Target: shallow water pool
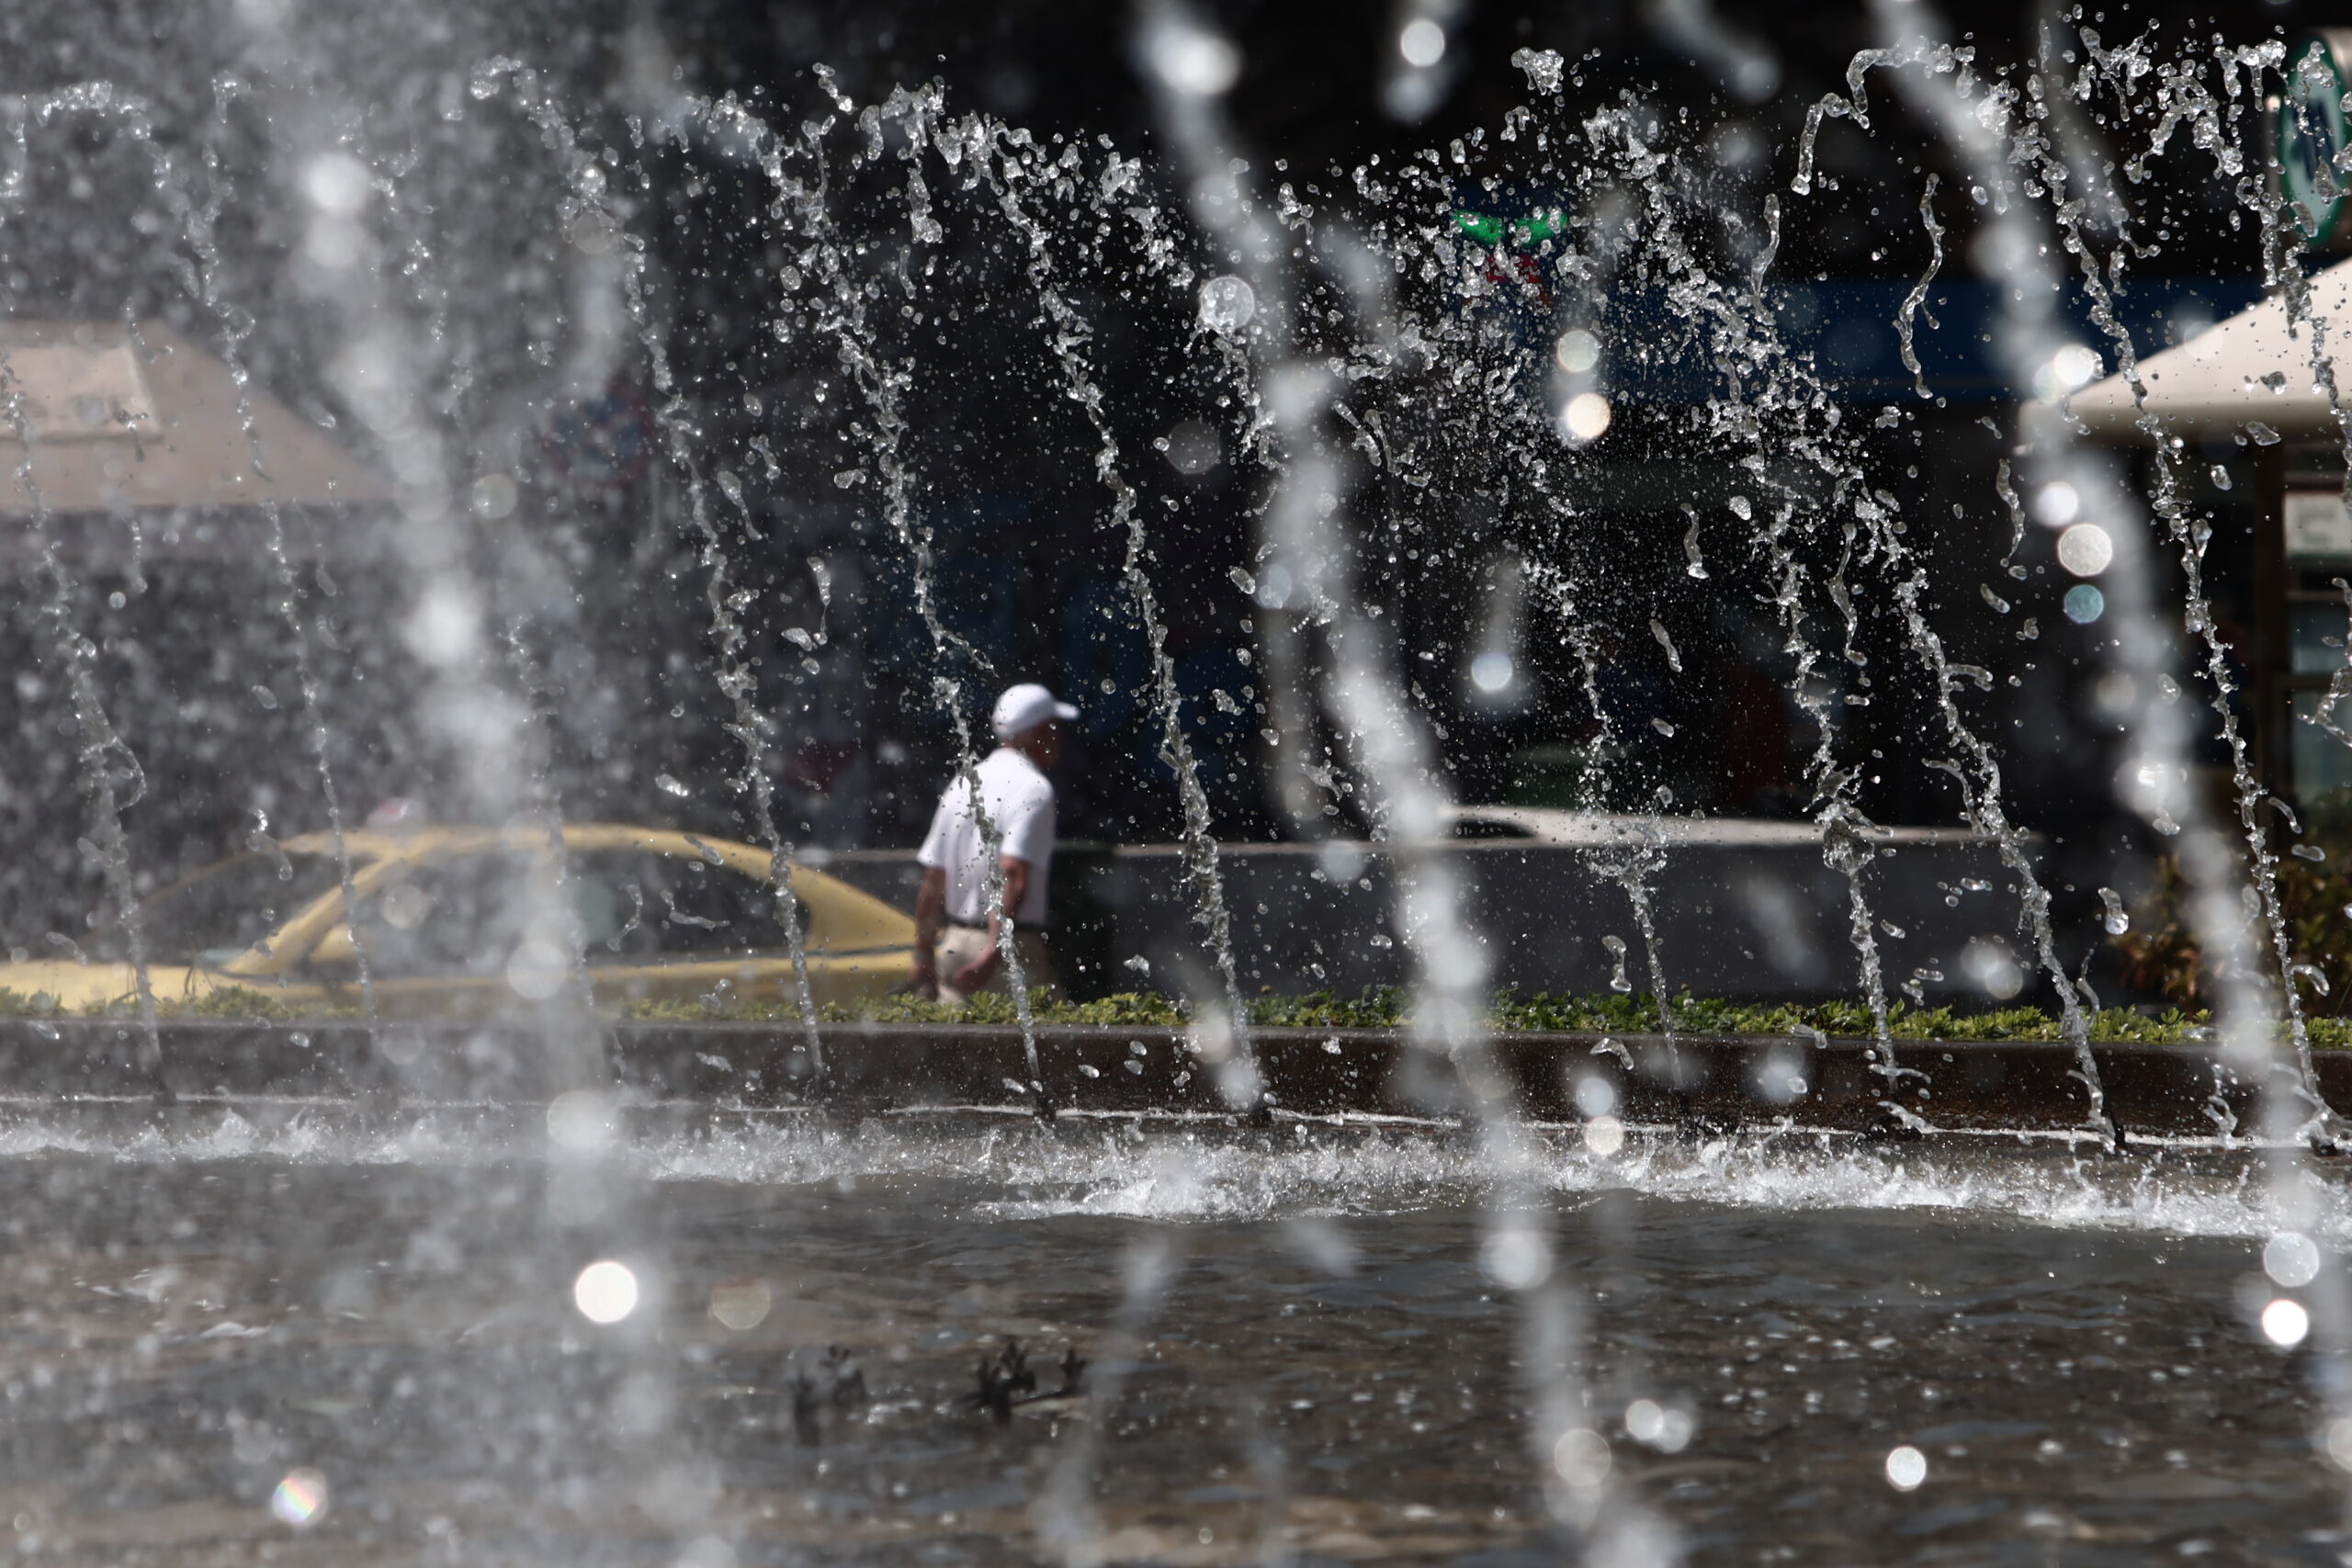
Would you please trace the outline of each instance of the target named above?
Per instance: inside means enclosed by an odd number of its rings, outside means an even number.
[[[7,1214],[5,1518],[22,1555],[47,1562],[2335,1562],[2344,1478],[2316,1455],[2308,1349],[2278,1350],[2253,1326],[2260,1242],[2278,1223],[2249,1166],[2224,1158],[2076,1162],[2046,1154],[1638,1141],[1614,1159],[1547,1147],[1549,1262],[1506,1269],[1560,1314],[1551,1341],[1494,1276],[1484,1168],[1469,1148],[1426,1134],[1293,1129],[1238,1141],[1024,1126],[813,1128],[745,1122],[625,1134],[594,1158],[549,1162],[537,1140],[494,1120],[414,1121],[374,1130],[299,1117],[188,1119],[165,1129],[26,1118],[0,1128],[0,1190]],[[1091,1363],[1079,1397],[1030,1404],[1001,1423],[976,1404],[977,1364],[1018,1338],[1044,1394],[1067,1347]],[[639,1299],[613,1325],[583,1316],[581,1269],[605,1258],[628,1268]],[[1526,1414],[1544,1404],[1600,1438],[1574,1451],[1572,1506]],[[867,1397],[831,1400],[825,1347],[842,1346]],[[1915,1450],[1925,1476],[1905,1491],[1889,1480],[1894,1450]]]

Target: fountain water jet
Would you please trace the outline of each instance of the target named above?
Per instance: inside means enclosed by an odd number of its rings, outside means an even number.
[[[1442,850],[1447,808],[1427,705],[1398,669],[1404,648],[1366,604],[1382,575],[1354,559],[1337,517],[1353,486],[1345,446],[1328,437],[1346,423],[1367,465],[1438,465],[1441,441],[1416,442],[1407,422],[1359,406],[1330,359],[1317,359],[1298,274],[1318,269],[1354,303],[1347,373],[1375,389],[1404,379],[1400,366],[1445,333],[1396,302],[1390,278],[1440,248],[1396,234],[1359,241],[1343,220],[1309,214],[1293,192],[1263,207],[1251,197],[1216,130],[1222,77],[1229,86],[1231,44],[1167,11],[1143,46],[1160,71],[1163,108],[1189,178],[1195,218],[1242,272],[1210,279],[1208,288],[1169,256],[1172,246],[1138,271],[1179,294],[1197,328],[1191,351],[1231,379],[1244,446],[1272,475],[1250,592],[1274,613],[1266,621],[1267,694],[1278,716],[1308,707],[1308,660],[1326,659],[1322,695],[1363,782],[1313,783],[1310,724],[1283,719],[1280,754],[1302,808],[1360,788],[1372,802],[1386,850],[1406,873],[1396,913],[1415,953],[1418,1042],[1460,1073],[1480,1129],[1489,1272],[1516,1303],[1539,1465],[1548,1464],[1572,1495],[1555,1497],[1555,1512],[1570,1524],[1599,1529],[1605,1510],[1583,1493],[1599,1472],[1589,1438],[1603,1443],[1590,1392],[1599,1380],[1577,1361],[1577,1346],[1600,1339],[1555,1263],[1554,1243],[1532,1213],[1562,1158],[1529,1129],[1513,1124],[1509,1089],[1487,1056],[1480,1013],[1487,968]],[[794,141],[737,102],[692,100],[663,130],[747,149],[770,185],[777,226],[805,242],[820,288],[760,319],[778,339],[797,337],[832,352],[865,406],[862,460],[879,479],[890,544],[913,565],[915,604],[936,665],[933,696],[957,727],[958,769],[968,781],[975,750],[965,716],[965,683],[989,666],[944,614],[917,455],[910,446],[920,358],[913,345],[894,348],[889,303],[927,304],[912,265],[919,254],[935,257],[946,246],[941,207],[923,174],[935,152],[963,182],[947,198],[985,193],[1013,241],[1053,355],[1053,390],[1083,412],[1085,451],[1109,496],[1121,580],[1145,629],[1151,712],[1182,810],[1185,867],[1232,1023],[1247,1025],[1227,929],[1230,914],[1193,739],[1187,734],[1135,476],[1125,471],[1110,372],[1097,360],[1098,325],[1052,245],[1050,229],[1063,204],[1106,218],[1109,204],[1125,199],[1136,175],[1114,152],[1103,184],[1088,174],[1079,150],[1055,154],[991,118],[948,122],[937,89],[857,109],[831,81],[831,115]],[[1903,533],[1904,523],[1851,423],[1839,428],[1824,382],[1801,363],[1772,319],[1765,281],[1779,243],[1780,207],[1769,204],[1771,238],[1758,257],[1718,280],[1669,220],[1626,254],[1675,280],[1668,292],[1675,330],[1719,350],[1729,395],[1716,397],[1703,416],[1739,446],[1739,502],[1782,644],[1792,702],[1815,723],[1812,801],[1827,863],[1843,877],[1861,983],[1884,1058],[1878,1065],[1892,1105],[1899,1089],[1868,884],[1880,857],[1872,824],[1861,814],[1861,727],[1842,730],[1837,721],[1839,696],[1869,698],[1863,644],[1873,623],[1897,626],[1909,660],[1934,695],[1929,716],[1951,757],[1932,759],[1957,784],[1962,812],[2018,877],[2021,922],[2080,1055],[2091,1119],[2098,1121],[2103,1092],[2087,1049],[2082,985],[2060,960],[2050,896],[2006,795],[2001,755],[1962,707],[1982,669],[1951,655],[1930,615],[1932,558]],[[466,342],[460,293],[443,270],[453,242],[435,238],[428,204],[384,188],[403,154],[350,153],[335,113],[313,105],[288,115],[303,122],[284,153],[328,227],[380,204],[388,225],[408,225],[405,245],[361,234],[355,255],[399,259],[414,276],[412,299],[378,277],[322,294],[345,360],[349,400],[403,470],[405,563],[421,597],[462,619],[468,592],[483,595],[457,498],[466,444],[438,434],[490,370]],[[787,882],[795,852],[776,816],[767,738],[771,722],[755,701],[748,648],[757,626],[738,605],[735,528],[751,537],[756,515],[699,426],[691,377],[670,360],[653,247],[631,231],[632,214],[600,192],[614,161],[584,159],[571,120],[518,66],[494,62],[484,80],[496,96],[500,81],[546,136],[576,218],[626,233],[607,291],[619,294],[663,405],[655,413],[668,457],[686,478],[687,512],[719,683],[735,724],[739,775],[770,857],[770,881]],[[2022,470],[2031,491],[2064,481],[2116,536],[2109,577],[2120,666],[2140,677],[2139,757],[2154,773],[2137,806],[2161,833],[2168,823],[2198,880],[2197,916],[2210,952],[2224,955],[2224,1031],[2234,1045],[2258,1043],[2267,1060],[2276,1015],[2258,970],[2263,956],[2226,893],[2238,884],[2221,830],[2199,816],[2174,773],[2185,757],[2186,721],[2159,698],[2167,666],[2143,527],[2110,479],[2069,452],[2056,415],[2026,416],[2034,448]],[[438,671],[416,707],[439,728],[480,809],[544,829],[560,850],[550,735],[559,716],[517,608],[501,622],[505,673],[502,682],[488,636],[422,637],[426,664]],[[1892,70],[1923,117],[1943,125],[1995,204],[1996,239],[2023,231],[2024,184],[2033,178],[2063,203],[2062,169],[2080,186],[2067,148],[2039,143],[2022,168],[1990,141],[1973,102],[1945,92],[1961,65],[1906,30],[1922,26],[1918,13],[1889,11],[1906,32],[1866,66]],[[1603,750],[1653,744],[1603,689],[1596,630],[1610,609],[1606,564],[1567,551],[1527,553],[1527,572],[1558,602],[1584,698],[1604,745],[1585,754],[1587,785],[1610,783]],[[1560,476],[1571,468],[1540,400],[1479,405],[1510,378],[1487,378],[1463,418],[1481,432],[1510,433],[1497,449],[1517,465],[1544,529],[1563,536],[1579,516]],[[1663,1034],[1674,1036],[1668,965],[1651,917],[1651,894],[1668,870],[1667,798],[1651,792],[1629,850],[1596,856],[1628,897],[1637,920]],[[1653,218],[1673,219],[1672,143],[1641,116],[1611,110],[1586,130]],[[2309,1042],[2297,1020],[2287,943],[2260,807],[2245,748],[2232,734],[2242,825],[2269,936],[2269,953],[2288,983],[2288,1024],[2308,1089]],[[842,228],[842,209],[858,178],[898,167],[910,241],[876,262],[874,276]],[[2188,516],[2174,466],[2178,454],[2159,438],[2158,513],[2191,570],[2190,628],[2204,638],[2208,672],[2228,726],[2228,681],[2211,613],[2195,583],[2196,520]],[[1073,1559],[1092,1550],[1091,1459],[1069,1461],[1045,1517]],[[1416,165],[1387,197],[1401,216],[1443,196],[1474,161],[1460,148]],[[1704,550],[1696,507],[1669,579],[1682,591],[1732,575],[1726,551]],[[2051,322],[2024,316],[2011,321],[2012,369],[2019,380],[2052,358]],[[2061,232],[2083,259],[2101,326],[2120,334],[2110,299],[2099,299],[2086,219],[2060,213]],[[284,591],[280,613],[308,660],[280,518],[273,514],[271,573]],[[245,333],[214,285],[216,263],[206,260],[197,285],[243,372]],[[1161,1307],[1164,1284],[1130,1281],[1120,1317],[1137,1338]],[[1935,267],[1905,296],[1899,322],[1905,369],[1921,385],[1924,376],[1911,329]],[[2273,1195],[2277,1214],[2302,1224],[2312,1194],[2283,1161]],[[818,1015],[796,931],[792,942],[796,1013],[812,1052]],[[1035,1018],[1015,962],[1015,994],[1034,1090],[1041,1090]],[[85,724],[84,773],[103,786],[113,731]],[[833,184],[823,138],[843,125],[866,137]],[[1816,107],[1813,129],[1836,117],[1865,124],[1860,71],[1837,108]],[[2002,242],[2039,295],[2056,294],[2030,245]],[[1532,58],[1530,82],[1542,95],[1557,96],[1565,75],[1561,61]],[[95,705],[108,694],[97,689],[89,649],[60,634]],[[73,592],[56,558],[45,552],[60,625],[69,624]],[[321,745],[315,780],[341,840],[334,773]],[[496,745],[469,746],[475,731],[453,728],[470,704],[479,721],[484,703]],[[212,187],[214,205],[188,224],[209,237],[231,197],[225,178]],[[2021,538],[2023,508],[2005,466],[1995,484]],[[316,679],[300,675],[311,731],[324,734]],[[313,171],[304,157],[346,156],[368,176],[358,186],[336,165]],[[385,321],[420,321],[418,352],[379,331]],[[1677,675],[1690,636],[1678,642],[1662,620],[1651,621]],[[651,158],[631,159],[639,201],[656,194]],[[1508,122],[1529,138],[1560,133],[1532,110]],[[1078,249],[1078,269],[1108,265],[1102,243]],[[2315,1130],[2274,1111],[2273,1137]],[[2325,1282],[2317,1297],[2324,1337],[2335,1335]],[[1647,783],[1648,758],[1628,761],[1622,781]],[[1766,456],[1777,446],[1793,455],[1790,472],[1774,472]],[[1292,605],[1318,625],[1319,639],[1289,622]],[[583,1010],[561,1021],[584,1038],[591,1033]],[[131,880],[128,858],[108,859],[118,884]],[[1936,254],[1942,255],[1932,207],[1922,208]],[[2267,57],[2239,60],[2257,85]],[[107,807],[119,847],[124,802]],[[1755,518],[1747,497],[1764,497],[1765,519]],[[1283,258],[1298,249],[1306,266],[1294,269]],[[1621,400],[1621,421],[1634,418],[1632,400]]]

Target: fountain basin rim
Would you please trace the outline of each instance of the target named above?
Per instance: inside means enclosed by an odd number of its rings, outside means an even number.
[[[1031,1078],[1023,1032],[1013,1026],[848,1022],[821,1025],[816,1056],[798,1024],[590,1020],[554,1023],[437,1020],[379,1023],[173,1018],[159,1024],[160,1075],[135,1019],[0,1019],[0,1099],[21,1101],[156,1093],[535,1104],[573,1089],[609,1091],[623,1102],[797,1107],[855,1115],[944,1105],[1095,1113],[1233,1116],[1254,1107],[1283,1112],[1458,1119],[1476,1107],[1457,1062],[1396,1029],[1266,1027],[1248,1032],[1251,1067],[1205,1059],[1186,1028],[1058,1023],[1035,1030],[1039,1077]],[[1577,1124],[1598,1116],[1715,1130],[1801,1123],[1898,1138],[1937,1131],[2082,1130],[2095,1127],[2076,1050],[2064,1042],[1895,1040],[1888,1062],[1871,1041],[1849,1037],[1514,1032],[1486,1035],[1476,1052],[1527,1122]],[[2090,1048],[2107,1099],[2101,1133],[2168,1137],[2251,1134],[2259,1121],[2258,1074],[2239,1070],[2212,1044],[2122,1042]],[[2319,1088],[2335,1107],[2352,1107],[2352,1051],[2317,1054]],[[2292,1072],[2291,1057],[2280,1052],[2271,1071]]]

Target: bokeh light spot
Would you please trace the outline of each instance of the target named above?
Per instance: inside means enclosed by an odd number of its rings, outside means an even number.
[[[592,1322],[608,1325],[625,1320],[635,1309],[640,1297],[638,1279],[625,1264],[608,1259],[592,1263],[580,1273],[575,1281],[572,1297],[579,1311]]]
[[[771,1309],[772,1296],[768,1285],[761,1279],[722,1280],[711,1287],[709,1310],[712,1317],[729,1329],[740,1332],[748,1331],[763,1320]]]
[[[1624,1422],[1629,1437],[1663,1453],[1678,1453],[1689,1444],[1696,1424],[1687,1411],[1662,1405],[1650,1398],[1634,1399],[1626,1408]]]
[[[2309,1285],[2319,1274],[2322,1260],[2318,1247],[2308,1237],[2297,1232],[2281,1232],[2272,1236],[2266,1244],[2262,1254],[2263,1267],[2269,1278],[2281,1287],[2291,1289]]]
[[[1608,430],[1612,419],[1612,410],[1608,399],[1600,393],[1587,391],[1570,400],[1561,413],[1561,427],[1569,439],[1579,444],[1588,443],[1597,439]]]
[[[1471,682],[1481,693],[1498,694],[1510,685],[1515,672],[1514,662],[1509,653],[1497,650],[1482,652],[1473,660],[1470,669]]]
[[[1481,1257],[1487,1275],[1503,1287],[1516,1291],[1532,1289],[1548,1278],[1552,1268],[1551,1247],[1543,1233],[1522,1224],[1507,1224],[1487,1237]]]
[[[1600,356],[1600,343],[1595,334],[1584,329],[1573,329],[1564,333],[1555,344],[1555,361],[1563,370],[1572,374],[1583,374],[1594,368]]]
[[[1889,1451],[1884,1462],[1885,1474],[1890,1484],[1899,1491],[1908,1492],[1916,1489],[1924,1483],[1928,1471],[1927,1460],[1921,1450],[1909,1445],[1901,1445]]]
[[[2291,1348],[2298,1345],[2307,1337],[2310,1326],[2309,1313],[2301,1303],[2290,1298],[2282,1297],[2272,1300],[2260,1314],[2260,1325],[2266,1337],[2279,1348]]]
[[[1597,1487],[1604,1481],[1611,1467],[1612,1456],[1608,1441],[1598,1432],[1579,1427],[1563,1433],[1554,1445],[1554,1464],[1562,1480],[1578,1488]]]
[[[1168,86],[1181,93],[1199,96],[1214,96],[1227,92],[1238,79],[1242,62],[1238,50],[1227,39],[1186,19],[1169,16],[1148,28],[1143,52],[1151,70]]]
[[[1447,48],[1447,40],[1443,27],[1426,17],[1415,19],[1405,26],[1398,34],[1398,51],[1408,65],[1422,69],[1434,66],[1442,59]]]
[[[2070,391],[2086,385],[2098,375],[2102,364],[2100,356],[2086,345],[2072,343],[2058,350],[2052,359],[2051,367],[2058,383]]]
[[[2072,484],[2060,480],[2042,486],[2033,496],[2032,510],[2036,521],[2051,528],[2063,527],[2074,522],[2080,513],[2081,502],[2079,494]]]
[[[1603,1114],[1591,1118],[1584,1127],[1584,1139],[1587,1148],[1595,1155],[1604,1156],[1613,1156],[1623,1145],[1625,1134],[1623,1123],[1613,1115]]]
[[[327,1511],[330,1496],[329,1483],[322,1472],[314,1469],[301,1467],[288,1473],[272,1492],[268,1506],[273,1517],[291,1528],[301,1530],[316,1523]]]
[[[2092,577],[2103,572],[2111,562],[2113,554],[2112,539],[2098,525],[2086,523],[2071,526],[2061,535],[2057,547],[2058,561],[2068,572],[2078,577]]]

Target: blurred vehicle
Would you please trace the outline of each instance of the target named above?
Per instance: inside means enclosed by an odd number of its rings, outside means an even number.
[[[1812,820],[1584,811],[1554,807],[1453,804],[1442,807],[1444,836],[1459,840],[1536,843],[1591,849],[1648,845],[1713,845],[1743,848],[1821,845],[1824,829]],[[1965,844],[1984,841],[1969,829],[1954,828],[1887,827],[1871,824],[1860,835],[1874,843],[1893,845]]]
[[[342,869],[330,836],[317,833],[261,846],[202,870],[138,905],[138,923],[158,1000],[183,1003],[231,987],[255,990],[286,1002],[358,1006],[362,952],[378,1009],[388,1015],[481,1014],[548,1001],[570,983],[575,934],[596,1005],[609,1009],[637,998],[792,998],[792,964],[767,853],[748,844],[626,825],[565,826],[560,867],[545,830],[432,827],[345,834],[355,920],[348,917]],[[911,919],[879,899],[804,865],[791,874],[810,986],[820,1005],[879,996],[905,983],[914,931]],[[134,998],[137,986],[120,919],[90,932],[85,950],[60,958],[0,964],[0,987],[25,996],[46,993],[72,1010]]]

